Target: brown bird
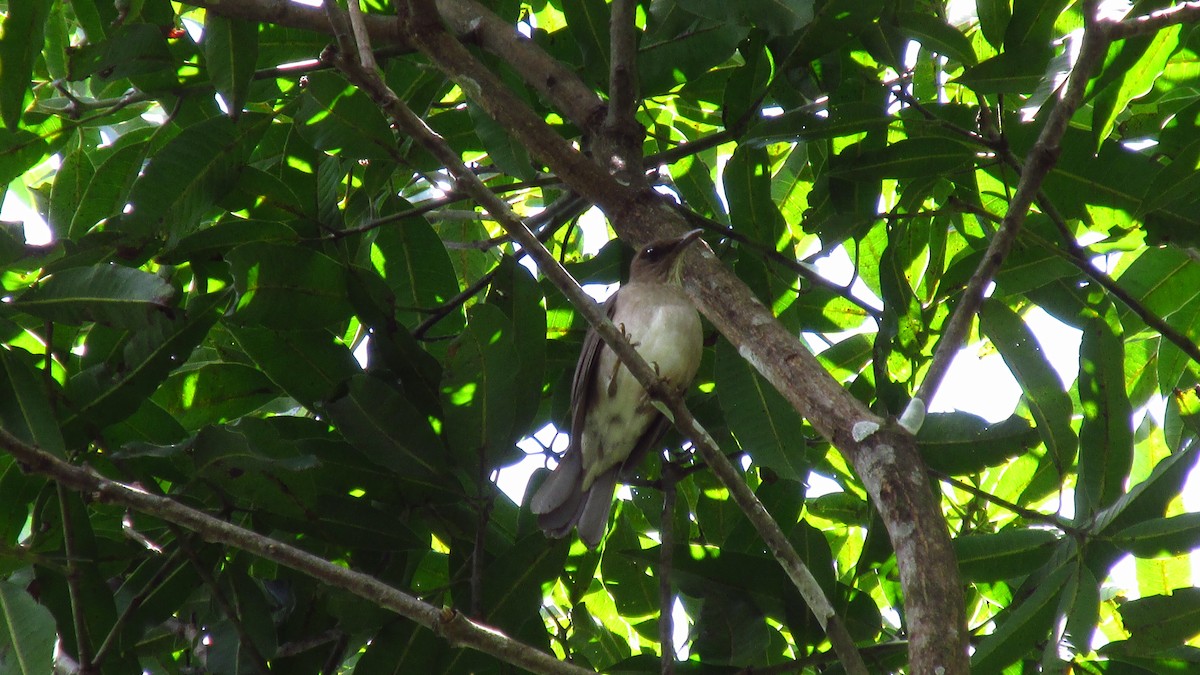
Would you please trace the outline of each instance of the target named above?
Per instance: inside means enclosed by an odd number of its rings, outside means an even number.
[[[572,388],[570,444],[558,465],[533,496],[530,507],[547,536],[564,537],[577,527],[581,541],[594,550],[604,535],[618,476],[636,466],[669,425],[643,388],[592,328],[586,335],[574,375]],[[681,236],[654,241],[638,251],[632,263],[629,280],[604,304],[608,316],[658,374],[677,394],[687,390],[700,364],[703,337],[698,313],[683,291],[680,280],[681,253],[700,236],[701,230],[693,230]]]

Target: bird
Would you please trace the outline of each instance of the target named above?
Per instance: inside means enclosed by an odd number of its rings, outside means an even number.
[[[592,327],[585,337],[572,382],[570,442],[558,464],[531,498],[530,507],[545,535],[561,539],[577,528],[581,540],[593,551],[604,537],[618,477],[635,467],[669,427],[668,419],[655,407],[649,395]],[[629,280],[603,305],[607,315],[672,392],[683,394],[693,381],[701,360],[703,337],[699,315],[681,286],[682,253],[699,238],[702,230],[692,230],[680,236],[655,240],[638,250],[631,264]]]

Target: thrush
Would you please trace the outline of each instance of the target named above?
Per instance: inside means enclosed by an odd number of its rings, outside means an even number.
[[[634,468],[665,432],[669,422],[654,405],[643,387],[622,364],[593,328],[587,332],[572,383],[570,443],[558,465],[531,499],[531,510],[537,515],[540,528],[551,537],[565,537],[575,528],[588,548],[596,548],[604,536],[618,477]],[[629,279],[604,305],[608,317],[669,388],[679,395],[690,386],[700,363],[703,340],[699,315],[680,285],[681,255],[702,231],[694,230],[678,237],[657,240],[638,250],[631,265]]]

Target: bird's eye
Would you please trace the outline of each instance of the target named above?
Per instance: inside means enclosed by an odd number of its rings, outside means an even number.
[[[658,248],[654,246],[648,246],[642,250],[642,255],[648,259],[655,259],[661,256],[662,251]]]

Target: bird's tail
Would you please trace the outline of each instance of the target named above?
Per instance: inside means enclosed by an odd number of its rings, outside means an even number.
[[[588,489],[584,490],[582,486],[583,475],[579,452],[567,452],[560,463],[543,483],[532,498],[530,504],[532,512],[538,515],[538,525],[548,536],[560,538],[568,535],[573,528],[578,528],[580,539],[590,548],[596,548],[604,535],[615,489],[618,467],[613,468],[596,478]]]

